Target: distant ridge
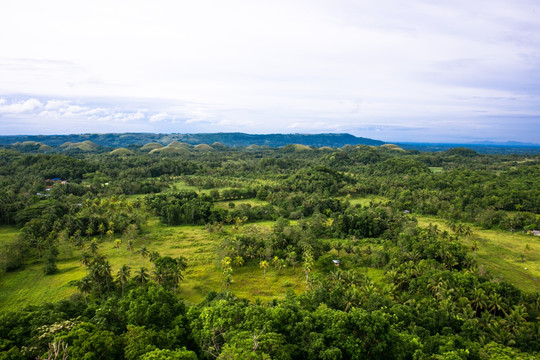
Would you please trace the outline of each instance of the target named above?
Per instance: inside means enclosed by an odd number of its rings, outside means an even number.
[[[231,147],[246,147],[252,145],[279,147],[291,144],[296,144],[317,147],[342,147],[346,145],[370,145],[379,146],[385,144],[382,141],[359,137],[346,133],[297,134],[257,134],[235,133],[211,133],[177,134],[131,133],[110,133],[106,134],[83,134],[61,135],[20,135],[0,136],[0,145],[11,145],[17,142],[33,141],[52,146],[58,146],[67,142],[74,143],[82,143],[88,140],[98,145],[108,147],[127,147],[131,145],[137,145],[142,146],[152,142],[166,145],[172,142],[181,142],[191,145],[219,143]]]
[[[405,150],[413,150],[429,152],[439,152],[446,151],[450,149],[464,147],[475,151],[481,154],[540,154],[540,144],[536,144],[515,142],[498,143],[494,142],[472,143],[420,143],[405,142],[401,143],[396,143]]]

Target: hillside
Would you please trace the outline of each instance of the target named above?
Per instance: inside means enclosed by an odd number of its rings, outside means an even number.
[[[0,359],[44,359],[49,348],[64,345],[69,359],[397,359],[491,359],[504,352],[506,359],[538,359],[540,348],[540,281],[540,156],[484,155],[463,147],[430,153],[403,150],[395,145],[315,148],[297,143],[275,148],[259,145],[223,149],[217,142],[193,144],[171,139],[164,144],[112,149],[88,140],[63,143],[63,153],[29,153],[26,148],[40,148],[41,141],[0,150],[0,344]],[[218,339],[217,347],[207,347],[212,338]],[[255,340],[262,344],[253,351]]]
[[[106,147],[127,147],[131,145],[143,145],[154,142],[166,145],[174,141],[186,143],[192,145],[203,144],[211,144],[217,142],[230,147],[243,147],[253,145],[263,145],[271,147],[279,147],[291,144],[297,144],[318,147],[326,146],[335,147],[341,147],[348,144],[353,145],[373,145],[378,146],[384,144],[382,141],[359,137],[349,134],[333,134],[329,133],[319,134],[256,134],[234,133],[210,133],[188,134],[164,134],[142,133],[126,133],[120,134],[83,134],[61,135],[32,135],[0,136],[0,145],[9,145],[31,141],[52,146],[57,146],[67,142],[76,143],[87,141]]]

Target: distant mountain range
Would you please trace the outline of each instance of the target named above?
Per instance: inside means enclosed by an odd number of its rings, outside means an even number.
[[[58,146],[67,142],[72,143],[81,143],[85,141],[90,141],[98,145],[108,147],[126,147],[132,145],[144,145],[151,142],[155,142],[166,145],[174,141],[184,142],[191,145],[220,143],[230,147],[244,147],[252,145],[279,147],[291,144],[298,144],[317,147],[327,146],[332,147],[342,147],[346,145],[370,145],[379,146],[385,143],[381,141],[360,137],[345,133],[336,134],[332,133],[314,134],[270,134],[222,133],[174,134],[134,133],[110,133],[108,134],[83,134],[61,135],[30,135],[0,136],[0,145],[11,145],[15,143],[32,142],[37,142],[51,146]]]
[[[427,152],[435,152],[446,151],[453,148],[464,147],[475,151],[482,154],[540,154],[540,144],[526,143],[512,141],[510,142],[478,142],[465,144],[461,143],[395,143],[406,150],[415,150]]]
[[[192,146],[202,146],[221,144],[228,147],[247,147],[253,145],[270,147],[275,148],[293,144],[301,146],[341,148],[346,145],[354,145],[391,146],[382,141],[356,136],[346,133],[294,134],[250,134],[235,132],[237,133],[205,133],[183,134],[143,133],[112,133],[100,134],[96,133],[61,135],[14,135],[0,136],[0,146],[4,145],[24,152],[79,151],[106,152],[113,148],[133,148],[142,147],[146,145],[154,148],[176,143],[188,144]],[[396,144],[403,149],[430,152],[439,152],[458,147],[466,147],[479,153],[488,154],[540,154],[540,144],[513,142],[498,143],[494,142],[479,142],[466,144],[450,143],[418,143],[404,142]],[[159,151],[169,151],[171,146]]]

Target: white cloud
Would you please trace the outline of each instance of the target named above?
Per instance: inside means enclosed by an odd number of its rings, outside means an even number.
[[[63,100],[48,100],[46,106],[45,104],[45,109],[48,110],[55,110],[60,108],[64,108],[68,106],[69,106],[69,101]]]
[[[158,122],[163,121],[167,119],[170,119],[171,117],[168,113],[164,112],[160,112],[150,117],[149,121],[152,122]]]
[[[23,104],[0,101],[0,112],[12,114],[18,109],[24,113],[41,110],[44,117],[99,120],[99,127],[108,121],[146,123],[150,130],[178,129],[170,125],[176,120],[205,131],[280,131],[292,126],[299,131],[322,129],[345,131],[375,124],[412,128],[428,126],[436,130],[443,119],[464,128],[481,113],[492,115],[525,114],[531,116],[539,115],[540,43],[539,2],[532,0],[492,0],[437,2],[429,0],[381,0],[377,2],[340,0],[304,0],[261,2],[238,0],[162,1],[158,7],[145,2],[97,0],[87,4],[61,0],[45,4],[38,0],[12,1],[0,14],[0,40],[4,54],[10,54],[11,58],[0,58],[0,95],[25,94],[50,101],[29,111]],[[106,98],[99,105],[86,99]],[[149,102],[148,106],[139,104],[139,100]],[[535,128],[525,133],[539,133]]]
[[[144,119],[145,115],[141,112],[138,112],[134,113],[118,113],[114,114],[113,118],[117,121],[126,122],[134,121]]]
[[[4,105],[6,101],[0,103],[0,113],[9,114],[19,114],[32,111],[37,108],[44,106],[40,101],[34,98],[26,100],[17,102],[13,102],[10,104]]]

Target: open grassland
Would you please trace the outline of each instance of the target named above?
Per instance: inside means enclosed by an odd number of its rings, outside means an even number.
[[[473,235],[467,238],[463,237],[463,241],[470,246],[476,241],[478,248],[476,255],[479,265],[483,265],[494,277],[508,282],[524,290],[531,291],[540,291],[540,237],[517,233],[499,230],[487,230],[472,226]],[[434,217],[415,215],[418,220],[419,226],[437,225],[442,230],[446,230],[450,231],[444,220]]]
[[[14,227],[8,226],[0,226],[0,245],[6,242],[9,242],[13,240],[19,235],[19,231]]]
[[[123,239],[120,248],[113,248],[115,237],[100,239],[98,252],[106,256],[111,265],[114,274],[124,264],[130,265],[132,274],[143,265],[152,271],[152,264],[148,258],[144,258],[135,252],[145,245],[150,252],[157,251],[161,254],[174,257],[183,256],[188,259],[189,266],[185,274],[185,278],[180,287],[180,296],[191,303],[199,303],[210,290],[223,291],[222,275],[217,256],[220,235],[209,233],[203,226],[162,226],[157,219],[152,219],[142,234],[134,239],[134,252],[130,253],[125,246],[127,241]],[[75,248],[62,247],[58,263],[59,273],[52,275],[43,275],[43,262],[37,260],[19,271],[4,274],[0,280],[0,309],[15,310],[27,305],[35,305],[47,301],[58,301],[77,293],[76,282],[84,277],[86,273],[85,268],[79,260],[83,251]],[[263,271],[259,266],[258,259],[251,259],[242,267],[233,269],[233,282],[230,289],[237,296],[254,300],[269,301],[275,298],[283,298],[289,290],[299,293],[305,291],[305,275],[300,260],[295,268],[288,267],[279,272],[272,267],[266,269],[266,278],[263,277]],[[379,269],[365,268],[366,274],[376,283],[384,282],[384,271]],[[251,226],[271,227],[275,223],[271,221],[264,221]],[[330,250],[337,258],[347,258],[344,252],[338,257],[334,250]],[[321,270],[315,266],[314,273]],[[233,231],[230,226],[226,231]],[[17,232],[13,230],[15,237]]]
[[[230,209],[230,208],[229,204],[232,203],[236,206],[233,207],[241,206],[239,205],[246,204],[252,206],[252,207],[257,206],[262,206],[269,205],[269,203],[265,201],[256,199],[240,199],[242,200],[222,201],[216,202],[215,205],[218,208],[226,209]]]
[[[388,199],[382,196],[374,195],[369,195],[365,197],[357,197],[343,198],[343,200],[348,200],[351,205],[355,205],[368,206],[372,203],[381,203],[385,204],[388,200]]]
[[[192,303],[199,303],[210,290],[218,291],[223,290],[222,275],[217,254],[222,235],[208,232],[203,226],[164,226],[156,218],[152,218],[142,233],[134,238],[134,252],[130,253],[126,247],[127,240],[123,238],[119,250],[113,247],[115,237],[99,239],[99,253],[106,256],[112,267],[114,275],[123,264],[131,265],[132,274],[143,265],[152,271],[152,263],[135,252],[145,245],[150,252],[157,251],[162,255],[187,257],[189,265],[180,288],[180,296]],[[478,262],[497,278],[509,282],[522,289],[530,291],[540,291],[540,238],[527,235],[472,227],[473,235],[462,239],[469,246],[478,243],[476,254]],[[3,274],[0,280],[0,309],[15,310],[27,305],[39,304],[45,301],[58,301],[77,293],[76,282],[85,276],[85,268],[80,261],[82,250],[66,245],[60,245],[61,252],[58,263],[59,273],[47,276],[43,272],[43,261],[36,260],[18,271]],[[247,260],[243,267],[233,269],[233,282],[230,288],[237,296],[255,300],[267,301],[284,297],[289,289],[299,294],[305,290],[305,276],[300,260],[295,268],[289,267],[282,270],[280,275],[272,266],[267,270],[265,279],[257,259]],[[449,230],[443,218],[415,215],[420,226],[436,225],[442,230]],[[0,243],[13,240],[19,235],[18,230],[12,227],[0,227]],[[366,206],[371,202],[387,202],[383,196],[369,196],[361,198],[349,198],[350,203]],[[384,270],[365,267],[366,274],[376,283],[385,283]],[[253,206],[266,204],[263,200],[234,200],[235,206],[245,203]],[[255,224],[269,228],[275,224],[271,220]],[[334,249],[331,254],[346,261],[347,256],[343,251],[339,257]],[[228,207],[229,201],[216,203],[217,207]],[[227,226],[226,231],[232,234],[232,226]],[[322,269],[314,268],[315,273]],[[329,242],[338,241],[330,238]]]
[[[134,239],[134,252],[130,253],[126,247],[126,240],[122,240],[122,244],[118,250],[113,246],[115,238],[110,240],[105,236],[100,242],[98,252],[106,256],[111,265],[114,275],[123,264],[131,265],[132,274],[143,265],[152,271],[152,264],[148,258],[144,258],[135,252],[145,245],[150,252],[157,251],[163,256],[183,256],[187,258],[189,265],[180,288],[181,297],[192,303],[199,303],[210,290],[218,291],[223,290],[221,270],[217,258],[217,247],[220,240],[218,235],[209,233],[203,226],[163,226],[154,218],[145,230],[143,234]],[[74,283],[85,276],[85,268],[80,261],[81,249],[62,248],[58,263],[59,273],[52,275],[43,275],[43,261],[36,261],[19,271],[4,274],[0,279],[0,308],[7,310],[15,310],[27,305],[39,304],[45,301],[58,301],[78,292]],[[266,279],[263,278],[263,270],[259,268],[258,261],[252,260],[240,268],[234,268],[232,290],[236,295],[254,300],[268,301],[274,298],[282,298],[290,288],[297,293],[305,289],[304,273],[301,267],[284,269],[280,275],[272,267],[266,271]],[[261,226],[271,226],[273,222],[263,222]]]

